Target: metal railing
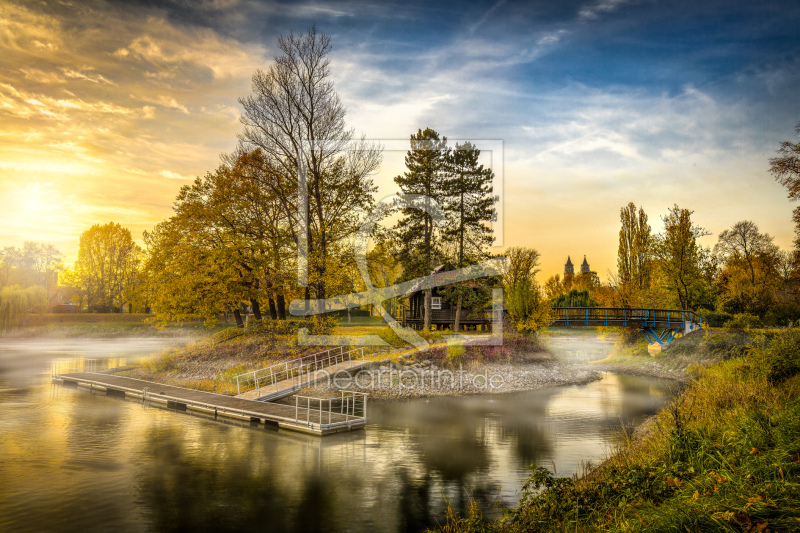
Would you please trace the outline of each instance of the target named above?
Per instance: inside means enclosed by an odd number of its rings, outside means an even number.
[[[553,322],[562,322],[566,325],[590,325],[596,325],[600,322],[604,325],[622,326],[681,328],[688,324],[702,327],[702,317],[690,311],[655,309],[601,308],[575,307],[573,308],[552,308]]]
[[[332,406],[332,402],[339,399],[334,398],[329,399],[301,397],[308,400],[306,409],[299,408],[300,400],[296,400],[296,410],[294,418],[237,408],[180,397],[162,394],[151,394],[146,386],[143,390],[117,385],[98,383],[101,387],[107,387],[136,396],[141,397],[143,404],[146,400],[164,403],[171,403],[183,405],[189,408],[200,408],[209,413],[226,416],[234,415],[243,418],[266,420],[297,425],[303,425],[309,428],[322,430],[343,427],[350,427],[356,424],[366,423],[367,394],[358,392],[342,391],[341,404],[338,408]],[[73,381],[93,384],[92,380],[75,377],[69,377]],[[319,401],[319,408],[310,408],[311,401]],[[319,412],[319,418],[316,423],[311,420],[312,415],[316,416]],[[321,408],[327,402],[327,411]],[[307,419],[301,418],[304,413]]]
[[[253,371],[236,376],[237,394],[257,389],[261,394],[262,389],[267,389],[264,393],[276,392],[311,382],[312,375],[316,372],[340,363],[349,362],[359,358],[364,362],[365,356],[363,347],[344,352],[344,346],[334,348]],[[284,386],[280,387],[282,382]]]
[[[324,399],[305,396],[295,396],[295,423],[305,423],[312,428],[317,425],[322,429],[328,429],[340,427],[348,427],[357,423],[366,423],[368,394],[354,391],[340,391],[342,398],[330,398]],[[318,423],[312,422],[312,415],[318,416]],[[317,408],[311,406],[312,400],[318,402]],[[333,401],[339,401],[338,408],[333,405]],[[305,421],[301,418],[300,414],[305,414]],[[305,407],[300,406],[305,401]],[[327,403],[327,410],[323,407]],[[338,419],[334,421],[336,414]],[[344,420],[340,420],[343,415]]]
[[[56,359],[51,362],[51,376],[56,377],[63,373],[84,372],[90,372],[95,373],[97,370],[97,359],[87,359],[83,357],[78,358],[62,359]]]

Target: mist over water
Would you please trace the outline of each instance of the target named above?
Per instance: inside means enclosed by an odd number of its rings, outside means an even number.
[[[176,342],[162,339],[127,340],[0,341],[0,531],[196,530],[323,531],[414,531],[443,522],[448,503],[465,513],[472,497],[486,510],[496,500],[515,505],[528,465],[535,462],[566,476],[580,470],[583,460],[605,458],[622,435],[622,425],[629,429],[651,414],[669,397],[669,381],[607,374],[594,383],[509,394],[435,398],[388,402],[370,401],[367,430],[321,438],[234,422],[224,422],[50,384],[51,360],[67,357],[97,358],[101,368],[124,366]],[[581,336],[582,348],[563,343],[557,349],[581,359],[579,352],[595,344]]]

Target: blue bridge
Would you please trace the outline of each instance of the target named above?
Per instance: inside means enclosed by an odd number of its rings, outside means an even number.
[[[608,326],[640,328],[649,344],[657,344],[664,347],[670,343],[680,331],[684,335],[702,328],[702,317],[691,311],[653,309],[604,308],[573,307],[569,308],[554,308],[552,326]]]

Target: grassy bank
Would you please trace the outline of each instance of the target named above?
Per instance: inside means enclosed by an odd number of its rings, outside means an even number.
[[[738,341],[699,337],[693,340],[705,352],[700,356],[716,353],[720,361],[708,367],[690,367],[695,379],[668,407],[659,412],[642,438],[627,442],[613,457],[582,479],[556,478],[544,468],[536,467],[527,481],[518,507],[509,510],[502,520],[487,520],[476,509],[469,518],[451,515],[443,532],[512,531],[800,531],[800,330],[768,334],[750,332]],[[676,358],[686,357],[682,349],[673,353]],[[713,344],[725,340],[724,350]]]
[[[46,338],[54,339],[61,338],[101,338],[148,337],[168,337],[201,338],[231,326],[225,324],[218,324],[210,329],[200,322],[170,323],[158,328],[150,322],[154,315],[142,314],[125,314],[119,313],[109,314],[75,313],[73,314],[32,314],[26,317],[19,328],[3,333],[0,338],[15,339]]]
[[[706,367],[731,359],[742,358],[754,349],[766,347],[781,330],[775,329],[760,329],[743,331],[720,328],[707,328],[676,339],[662,352],[648,353],[648,343],[641,334],[626,338],[612,331],[604,333],[618,339],[609,356],[592,363],[616,371],[625,372],[626,368],[633,371],[646,369],[668,377],[686,378],[691,369],[697,366]]]

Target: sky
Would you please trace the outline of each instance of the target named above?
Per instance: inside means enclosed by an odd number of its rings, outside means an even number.
[[[312,24],[332,37],[331,70],[337,92],[347,109],[347,122],[357,133],[384,143],[384,162],[376,178],[380,197],[397,192],[392,178],[403,171],[403,157],[409,134],[429,126],[452,140],[473,140],[490,151],[501,199],[502,246],[533,246],[541,252],[543,276],[561,272],[568,255],[579,265],[584,255],[603,281],[616,269],[620,208],[630,202],[644,207],[656,232],[662,229],[661,217],[674,205],[694,210],[693,220],[711,234],[702,241],[711,247],[720,232],[741,220],[753,220],[783,248],[791,247],[793,206],[768,169],[781,141],[797,139],[794,129],[800,120],[800,4],[792,0],[749,2],[725,0],[691,1],[553,0],[476,2],[383,1],[361,2],[263,2],[244,0],[105,2],[97,0],[0,2],[0,246],[20,246],[26,240],[52,243],[74,262],[80,234],[94,224],[115,221],[130,229],[136,239],[169,215],[179,188],[220,165],[219,155],[235,149],[241,128],[239,98],[249,94],[252,73],[273,63],[278,35],[304,32]]]

